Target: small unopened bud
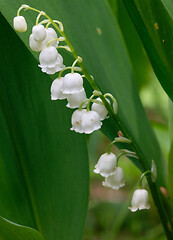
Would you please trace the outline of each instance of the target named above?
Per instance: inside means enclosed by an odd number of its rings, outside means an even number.
[[[13,23],[14,29],[19,32],[25,32],[27,29],[27,24],[25,18],[22,16],[16,16],[15,18],[14,16]]]

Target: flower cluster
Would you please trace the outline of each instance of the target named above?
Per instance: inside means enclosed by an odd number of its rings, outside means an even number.
[[[106,94],[102,96],[101,92],[95,91],[93,95],[88,99],[83,85],[83,78],[87,77],[77,72],[83,71],[80,67],[76,67],[76,64],[82,62],[82,57],[77,57],[71,66],[66,67],[63,63],[63,57],[59,53],[57,49],[59,48],[63,48],[71,52],[70,46],[66,45],[59,45],[60,42],[66,41],[63,32],[64,31],[63,26],[61,22],[55,20],[51,20],[44,12],[40,11],[36,20],[36,24],[32,28],[32,32],[29,38],[29,46],[33,51],[40,52],[39,56],[39,60],[40,64],[38,65],[42,71],[48,74],[54,74],[59,72],[58,77],[52,82],[51,89],[51,100],[60,100],[67,99],[67,107],[72,109],[76,109],[72,115],[71,121],[72,125],[71,130],[72,130],[78,133],[82,133],[89,134],[96,130],[100,129],[102,125],[102,121],[107,118],[108,112],[102,100],[103,99],[111,106],[110,100],[106,98]],[[23,5],[19,9],[17,15],[14,19],[14,27],[17,31],[22,32],[27,31],[27,25],[24,17],[19,15],[20,11],[24,8],[25,9],[31,9],[28,5]],[[54,29],[49,26],[54,23],[58,23],[57,28],[60,30],[61,36],[59,37]],[[114,108],[116,101],[111,94],[107,94],[112,100],[112,107]],[[39,23],[40,16],[48,17]],[[63,73],[68,70],[70,70],[70,72],[66,74]]]
[[[67,107],[75,110],[72,115],[71,122],[72,125],[71,130],[80,133],[91,134],[92,132],[101,128],[103,120],[108,117],[108,109],[115,114],[117,113],[117,101],[110,93],[102,94],[94,81],[94,78],[86,72],[82,66],[82,58],[78,56],[74,51],[64,32],[63,24],[57,20],[53,20],[45,13],[36,9],[32,8],[27,5],[22,5],[19,9],[13,23],[15,30],[19,32],[25,32],[27,29],[27,24],[25,18],[19,14],[22,9],[28,10],[29,9],[39,13],[36,19],[36,23],[32,28],[32,32],[29,37],[29,46],[34,51],[39,52],[39,66],[43,72],[51,75],[58,73],[58,75],[52,83],[50,91],[51,91],[51,101],[67,99]],[[117,190],[125,185],[124,174],[123,169],[118,166],[118,160],[123,155],[134,157],[137,157],[135,153],[124,149],[116,158],[116,155],[110,151],[112,145],[117,142],[121,142],[130,143],[131,141],[119,133],[119,137],[115,138],[108,148],[107,152],[101,155],[95,167],[94,172],[106,178],[105,181],[102,182],[103,186]],[[132,205],[129,209],[133,212],[137,210],[146,209],[150,207],[148,203],[148,192],[144,189],[139,189],[134,192],[132,200]],[[63,63],[63,58],[58,52],[57,48],[62,48],[73,53],[75,60],[71,66],[66,67]],[[92,85],[96,86],[91,97],[87,98],[83,83],[83,78],[87,78]],[[47,18],[39,22],[41,16]],[[66,42],[67,45],[60,45],[60,42]],[[54,28],[49,27],[52,24]],[[59,31],[58,35],[55,29]],[[77,72],[83,72],[83,75],[79,73]],[[68,73],[64,74],[68,69]],[[77,63],[80,66],[76,66]],[[142,177],[145,175],[145,172]]]
[[[98,174],[98,172],[101,176],[105,177],[105,181],[101,183],[104,185],[103,186],[112,188],[113,189],[117,190],[125,185],[124,174],[123,169],[119,167],[117,167],[117,159],[116,155],[111,152],[107,152],[109,153],[104,153],[99,159],[98,163],[95,166],[94,172]]]
[[[122,168],[118,166],[118,161],[122,155],[124,155],[134,157],[138,158],[137,157],[135,153],[128,150],[123,149],[117,157],[116,156],[115,154],[110,151],[113,144],[117,142],[125,143],[129,143],[132,142],[128,139],[123,137],[121,133],[118,137],[114,139],[109,146],[106,153],[102,154],[98,161],[98,162],[95,166],[94,172],[101,175],[101,176],[105,177],[105,181],[102,182],[102,185],[106,187],[112,188],[114,190],[118,190],[125,185],[124,174],[123,170]],[[134,192],[132,200],[132,206],[128,208],[133,212],[137,210],[147,209],[151,208],[148,202],[149,198],[148,193],[145,189],[139,189]],[[147,173],[142,174],[141,179],[141,183],[144,176],[144,175],[149,172],[145,172]]]

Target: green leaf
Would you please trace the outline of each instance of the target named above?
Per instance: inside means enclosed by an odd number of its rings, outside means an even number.
[[[169,154],[168,163],[168,183],[169,195],[171,198],[172,200],[173,196],[173,187],[172,189],[173,183],[173,173],[172,175],[173,169],[173,140],[172,142]]]
[[[149,57],[154,70],[162,86],[171,99],[173,100],[173,65],[172,56],[173,48],[172,44],[173,32],[173,21],[172,17],[173,9],[173,4],[171,1],[151,0],[140,1],[136,0],[122,0],[127,10],[129,15],[135,26],[140,36],[146,51]]]
[[[0,239],[3,240],[38,240],[43,240],[42,236],[35,230],[34,229],[19,225],[16,224],[5,219],[1,217],[0,218]]]
[[[77,51],[77,54],[83,58],[83,63],[94,77],[96,82],[104,93],[109,92],[115,96],[118,102],[119,109],[118,113],[119,119],[125,130],[133,139],[133,143],[141,154],[141,159],[133,162],[143,170],[145,168],[150,169],[152,158],[160,167],[158,170],[158,182],[164,184],[164,178],[165,168],[162,155],[160,149],[150,125],[147,119],[136,89],[130,63],[127,52],[116,21],[107,2],[98,0],[94,1],[76,0],[68,0],[64,1],[60,0],[56,1],[50,0],[48,5],[46,0],[44,0],[37,2],[31,0],[29,5],[45,11],[50,15],[52,19],[57,19],[63,22],[66,34]],[[17,8],[23,3],[21,0],[16,2],[4,0],[0,2],[0,7],[3,14],[12,25],[13,18],[16,14]],[[119,126],[111,119],[104,122],[102,130],[111,140],[116,136],[119,130]],[[31,28],[35,23],[36,14],[28,11],[25,15],[28,23],[28,32],[20,35],[25,44],[28,46],[28,37],[31,32]]]
[[[170,147],[168,161],[168,181],[169,193],[171,197],[172,200],[173,197],[173,187],[172,189],[173,183],[173,173],[172,175],[173,167],[173,103],[170,99],[169,102],[169,133]],[[172,206],[172,211],[173,209],[173,204]]]
[[[3,17],[1,15],[1,28],[3,33],[0,39],[1,53],[1,66],[3,70],[1,73],[0,84],[1,93],[0,98],[0,185],[1,192],[0,199],[0,215],[5,218],[18,224],[28,226],[38,230],[46,240],[53,240],[57,239],[68,240],[78,240],[82,238],[88,202],[88,163],[86,143],[84,136],[73,133],[70,129],[71,126],[70,121],[72,111],[65,108],[65,103],[61,101],[50,101],[50,79],[47,75],[42,73],[38,67],[36,61]],[[0,227],[0,234],[5,230]]]
[[[122,33],[128,52],[131,62],[135,80],[137,86],[139,90],[145,85],[146,85],[149,79],[149,65],[147,57],[143,48],[143,47],[142,43],[134,26],[130,19],[126,10],[122,2],[122,1],[111,0],[107,1],[110,3],[111,8],[114,13],[115,17],[116,17]]]

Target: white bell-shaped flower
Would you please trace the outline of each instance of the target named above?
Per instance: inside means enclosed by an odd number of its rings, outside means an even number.
[[[14,29],[19,32],[25,32],[27,29],[27,24],[25,18],[22,16],[16,16],[15,18],[14,16],[13,23]]]
[[[33,34],[31,34],[29,38],[29,45],[32,50],[38,52],[42,50],[42,42],[35,41],[33,37]]]
[[[40,54],[39,57],[40,63],[39,67],[41,67],[43,72],[46,72],[48,74],[53,74],[61,70],[65,67],[63,64],[63,59],[61,55],[60,55],[55,47],[51,46],[48,47],[43,49]]]
[[[97,103],[93,103],[91,108],[92,110],[97,112],[99,114],[100,118],[100,120],[104,120],[106,117],[108,113],[108,112],[105,106],[101,104]],[[99,98],[96,99],[96,100],[102,103],[102,100]],[[106,100],[110,103],[110,102],[107,98]]]
[[[44,67],[43,66],[42,71],[47,73],[48,74],[53,74],[60,71],[65,68],[65,65],[63,63],[63,59],[61,55],[59,53],[57,59],[57,64],[53,67]]]
[[[45,27],[41,24],[38,24],[38,25],[33,26],[32,30],[32,34],[35,41],[41,42],[45,40],[46,36],[46,31]]]
[[[87,100],[86,94],[84,89],[83,91],[80,92],[75,94],[71,94],[67,96],[68,104],[66,105],[68,108],[72,108],[72,109],[76,108],[80,108],[79,107],[83,101],[84,102],[86,100]],[[83,108],[87,106],[85,105],[88,103],[84,104],[83,103]]]
[[[72,122],[72,128],[69,130],[74,130],[74,131],[79,133],[83,133],[82,124],[82,116],[86,111],[86,109],[79,110],[79,109],[75,111],[74,112],[72,115],[71,124]]]
[[[46,37],[44,41],[42,42],[42,46],[43,48],[47,47],[47,45],[51,40],[56,39],[58,38],[57,34],[53,28],[50,28],[46,29]],[[60,43],[56,40],[54,41],[53,41],[48,45],[50,46],[54,46],[56,48],[58,47],[58,43]]]
[[[132,205],[132,206],[128,208],[133,212],[137,211],[139,208],[139,210],[148,209],[150,208],[149,199],[148,191],[144,189],[138,189],[134,192],[131,203]]]
[[[102,154],[98,161],[98,162],[95,166],[94,172],[98,174],[98,173],[102,176],[104,177],[108,177],[116,173],[117,169],[117,159],[115,155],[111,152],[110,153],[106,153]]]
[[[102,121],[101,123],[99,115],[97,112],[93,111],[89,111],[85,112],[82,116],[82,128],[84,133],[89,134],[95,131],[96,130],[100,129],[102,125]]]
[[[111,189],[117,190],[125,185],[124,174],[123,169],[119,167],[117,167],[116,171],[113,175],[106,177],[104,182],[102,182],[103,186],[113,188]]]
[[[60,99],[60,100],[68,98],[66,97],[68,96],[62,93],[63,79],[64,79],[62,76],[61,78],[57,78],[52,82],[51,89],[51,100],[55,100]]]
[[[78,73],[69,73],[67,74],[66,74],[64,78],[63,89],[63,93],[66,94],[75,94],[83,91],[84,90],[83,85],[83,80],[82,76]]]

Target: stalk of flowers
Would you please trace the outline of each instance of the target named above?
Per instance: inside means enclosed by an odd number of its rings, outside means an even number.
[[[62,100],[67,99],[67,107],[73,109],[78,108],[73,112],[71,121],[72,125],[71,129],[78,133],[82,133],[89,134],[96,130],[100,129],[102,125],[102,121],[107,118],[109,113],[117,125],[123,130],[117,115],[118,105],[116,100],[110,93],[102,94],[94,80],[82,63],[82,58],[78,56],[64,32],[63,24],[59,21],[53,20],[44,12],[31,7],[27,5],[22,5],[18,10],[17,15],[14,19],[14,27],[16,31],[23,32],[27,31],[27,24],[25,18],[19,14],[22,9],[28,10],[32,10],[38,13],[36,20],[36,24],[32,27],[32,32],[29,38],[29,43],[30,47],[33,51],[40,52],[39,58],[40,64],[38,65],[42,71],[48,74],[54,74],[59,72],[58,77],[52,82],[51,89],[51,100]],[[131,144],[131,140],[122,136],[120,136],[112,141],[106,153],[102,154],[97,164],[96,164],[94,172],[99,173],[104,177],[103,186],[112,188],[117,190],[125,185],[123,169],[118,166],[118,160],[123,155],[134,157],[137,157],[136,153],[126,150],[124,150],[117,156],[110,151],[112,145],[118,142],[125,142]],[[149,208],[148,201],[148,196],[145,189],[142,191],[136,190],[133,197],[131,211],[135,211],[139,209]],[[63,63],[63,58],[57,50],[62,48],[72,53],[75,59],[72,66],[66,67]],[[93,94],[90,98],[87,98],[85,90],[83,86],[83,77],[86,78],[94,89]],[[70,69],[70,72],[64,75],[64,71],[66,71]],[[60,42],[64,42],[68,45],[60,45]],[[46,19],[39,21],[43,15]],[[54,29],[58,30],[59,36]],[[77,73],[82,71],[83,75]],[[54,28],[50,27],[51,24]],[[76,66],[77,63],[80,66]]]

